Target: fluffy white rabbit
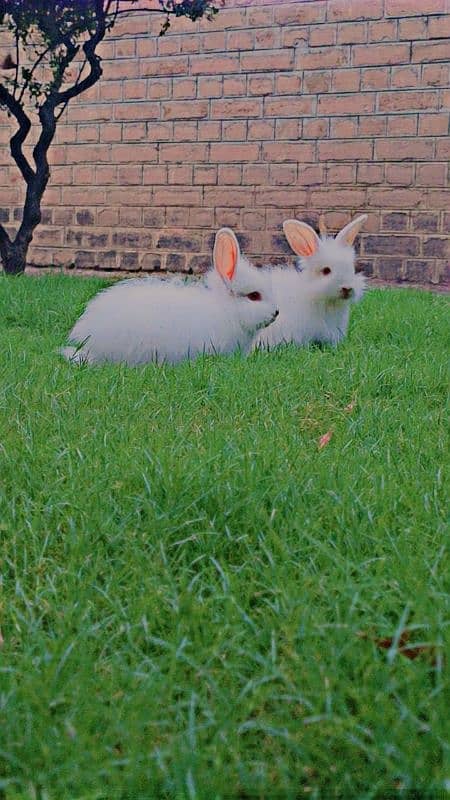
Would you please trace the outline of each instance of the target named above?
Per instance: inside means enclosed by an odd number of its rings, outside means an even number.
[[[321,229],[321,237],[306,223],[296,220],[288,220],[283,223],[284,232],[292,249],[300,258],[300,271],[285,267],[274,268],[272,272],[274,293],[279,315],[273,323],[256,334],[251,349],[273,347],[281,343],[293,342],[301,346],[313,341],[336,345],[344,336],[348,327],[350,304],[360,299],[364,290],[364,275],[355,272],[355,254],[353,243],[368,215],[363,214],[357,217],[340,231],[335,238],[329,237]]]
[[[95,296],[70,333],[69,339],[79,346],[62,348],[61,353],[74,362],[100,363],[109,361],[137,365],[153,361],[174,363],[204,353],[229,353],[237,349],[248,350],[256,331],[273,321],[278,313],[273,296],[271,274],[254,267],[241,255],[237,239],[231,229],[223,228],[216,234],[213,255],[214,268],[208,272],[205,281],[190,284],[179,280],[163,280],[154,277],[127,280],[116,284]]]

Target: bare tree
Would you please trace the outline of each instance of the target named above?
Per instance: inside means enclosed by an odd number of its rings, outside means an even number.
[[[27,254],[35,229],[41,220],[41,201],[50,177],[48,153],[54,138],[58,121],[71,100],[80,95],[96,83],[102,75],[101,59],[96,48],[121,15],[130,13],[138,0],[0,0],[0,22],[11,34],[11,47],[1,66],[3,77],[0,87],[0,105],[18,125],[10,140],[11,154],[22,176],[26,189],[21,223],[13,239],[0,223],[0,255],[5,273],[18,274],[25,270]],[[160,35],[164,34],[170,25],[171,18],[184,16],[194,21],[204,16],[211,19],[218,10],[213,0],[158,0],[160,8],[145,8],[145,3],[139,5],[139,13],[165,13]],[[31,112],[35,114],[39,130],[37,141],[32,151],[32,161],[23,151],[32,126]],[[70,67],[75,64],[79,67],[77,77],[72,80]]]

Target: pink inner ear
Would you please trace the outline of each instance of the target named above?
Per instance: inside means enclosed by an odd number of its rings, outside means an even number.
[[[224,232],[217,235],[214,251],[215,266],[220,275],[230,281],[233,279],[234,274],[238,258],[238,251],[236,243],[233,237]]]
[[[317,251],[319,240],[313,229],[304,223],[294,220],[284,222],[284,231],[290,245],[294,252],[302,256],[311,256]]]

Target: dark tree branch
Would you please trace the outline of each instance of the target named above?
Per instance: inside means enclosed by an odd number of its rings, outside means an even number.
[[[28,161],[22,151],[22,146],[28,135],[31,125],[31,121],[23,109],[21,104],[4,86],[0,85],[0,104],[6,107],[15,118],[19,126],[18,130],[12,137],[10,141],[10,147],[11,153],[23,177],[27,184],[34,178],[34,172]]]

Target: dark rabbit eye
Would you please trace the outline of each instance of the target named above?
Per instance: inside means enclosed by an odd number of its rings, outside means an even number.
[[[260,292],[256,291],[254,291],[246,295],[247,298],[252,301],[260,301],[262,300],[262,296]]]
[[[321,271],[323,275],[329,275],[331,272],[331,268],[329,267],[324,267]]]

